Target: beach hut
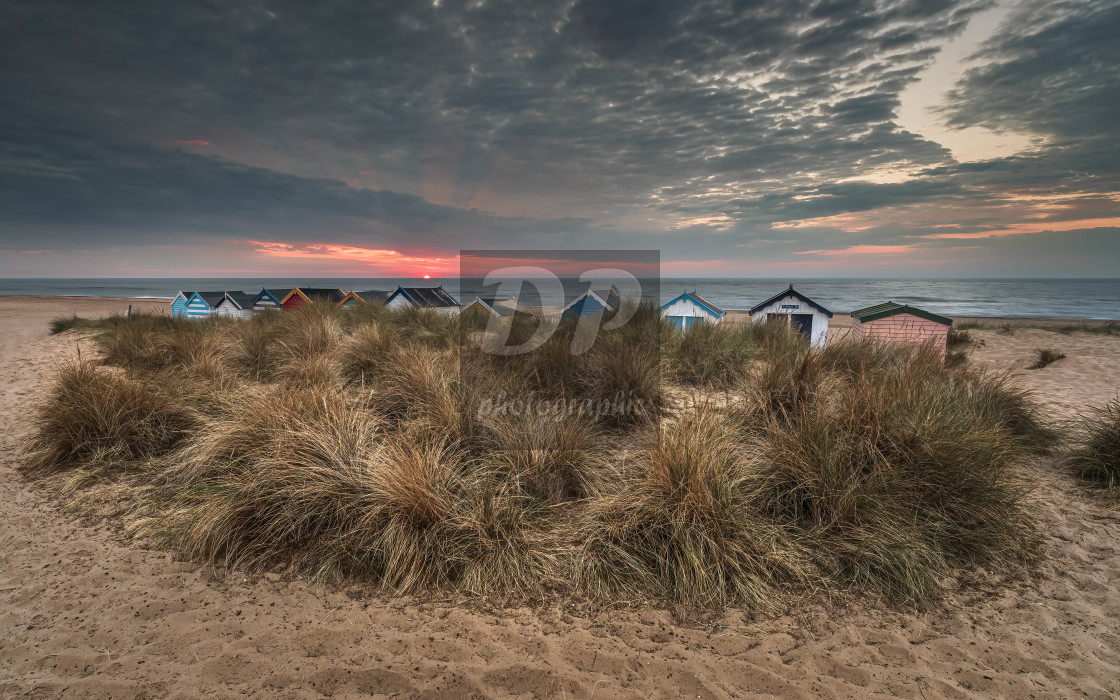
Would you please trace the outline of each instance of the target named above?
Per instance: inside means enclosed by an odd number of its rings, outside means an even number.
[[[254,297],[241,291],[226,291],[220,301],[215,305],[214,310],[215,315],[219,316],[244,319],[249,318],[253,315],[253,303]]]
[[[206,318],[212,315],[215,311],[217,305],[225,296],[225,291],[203,291],[201,292],[193,292],[187,301],[184,311],[183,316],[187,318],[197,319]]]
[[[173,318],[186,317],[186,309],[190,298],[194,292],[185,292],[180,290],[172,300],[171,305],[171,315]]]
[[[385,304],[392,293],[392,290],[368,290],[366,291],[354,292],[359,296],[361,300],[370,303]]]
[[[686,291],[660,308],[660,313],[667,319],[670,324],[679,329],[684,330],[701,323],[720,323],[727,312],[697,293],[695,289],[691,293]]]
[[[561,320],[567,320],[582,317],[608,313],[615,311],[622,305],[622,298],[613,287],[603,296],[590,289],[574,299],[561,310]]]
[[[350,308],[357,305],[369,303],[380,304],[384,304],[391,292],[387,291],[370,290],[362,292],[351,291],[340,301],[335,305],[339,308]]]
[[[514,298],[499,298],[491,296],[477,297],[472,303],[463,308],[463,314],[479,314],[484,316],[511,317],[522,315],[534,315],[528,308],[521,304]]]
[[[794,289],[792,283],[788,288],[752,308],[749,312],[752,322],[762,322],[775,317],[787,317],[799,333],[807,338],[813,347],[823,347],[826,341],[828,324],[834,313]]]
[[[283,310],[292,310],[313,301],[326,301],[336,306],[347,294],[340,289],[328,288],[306,288],[294,288],[282,299],[281,303]]]
[[[268,309],[281,309],[284,297],[292,290],[286,289],[263,289],[253,297],[251,304],[252,310],[256,312]]]
[[[365,303],[356,292],[350,291],[343,296],[335,305],[336,308],[351,307]]]
[[[886,341],[898,341],[932,345],[944,357],[946,353],[948,332],[953,322],[952,319],[910,306],[890,301],[851,312],[853,320],[852,333],[854,338],[859,339],[863,338]]]
[[[386,306],[395,309],[401,309],[409,306],[434,310],[441,313],[456,314],[460,311],[460,303],[441,286],[433,288],[399,287],[386,299]]]

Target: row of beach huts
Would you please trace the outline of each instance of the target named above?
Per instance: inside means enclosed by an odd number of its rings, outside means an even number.
[[[393,290],[345,291],[341,289],[300,287],[289,289],[262,289],[255,294],[238,291],[180,291],[171,302],[172,316],[188,318],[219,316],[247,318],[263,310],[291,310],[312,302],[325,302],[342,309],[363,304],[383,304],[391,308],[417,307],[452,314],[472,312],[503,317],[534,313],[515,299],[480,296],[464,307],[452,294],[440,287],[398,287]],[[856,338],[929,343],[944,353],[951,319],[909,305],[886,302],[852,312],[852,334]],[[817,348],[826,343],[829,320],[835,314],[790,286],[750,309],[748,313],[751,321],[760,322],[776,317],[784,317]],[[673,327],[685,330],[701,323],[722,323],[729,312],[699,294],[687,290],[661,307],[661,313]],[[613,288],[604,295],[588,290],[561,309],[561,318],[585,316],[615,311],[623,300]]]

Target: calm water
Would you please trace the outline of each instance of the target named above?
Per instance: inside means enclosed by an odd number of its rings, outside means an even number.
[[[937,313],[967,316],[1053,317],[1096,319],[1120,319],[1120,279],[846,279],[795,279],[794,287],[834,312],[844,312],[889,300],[912,304]],[[170,298],[179,290],[209,290],[236,289],[254,293],[262,288],[288,288],[292,286],[337,287],[347,290],[391,289],[397,286],[433,286],[441,284],[449,291],[469,302],[479,289],[460,290],[459,279],[355,278],[258,279],[250,278],[220,279],[148,279],[130,278],[108,279],[36,279],[0,279],[0,294]],[[663,302],[693,288],[726,309],[748,309],[785,288],[789,281],[769,279],[661,279],[659,295]]]

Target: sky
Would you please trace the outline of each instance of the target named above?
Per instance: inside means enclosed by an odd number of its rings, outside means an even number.
[[[265,0],[161,3],[6,0],[0,7],[0,277],[322,276],[441,277],[458,275],[460,249],[660,249],[663,275],[682,277],[1118,277],[1120,268],[1120,2],[1104,1],[881,0],[761,1],[756,0],[496,1]]]

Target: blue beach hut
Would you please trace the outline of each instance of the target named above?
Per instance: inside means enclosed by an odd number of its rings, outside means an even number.
[[[172,300],[171,305],[171,316],[174,318],[185,317],[187,305],[190,298],[195,292],[185,292],[180,290]]]
[[[561,310],[561,320],[568,320],[580,317],[609,313],[618,309],[622,303],[621,295],[612,287],[605,296],[601,296],[593,290],[589,290],[576,298]]]
[[[282,305],[282,301],[291,290],[289,289],[269,289],[263,288],[260,292],[252,298],[251,307],[254,312],[260,311],[266,309],[280,309]]]

